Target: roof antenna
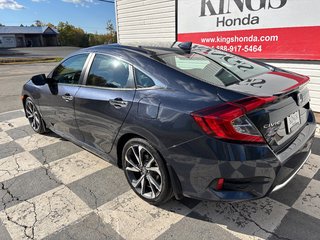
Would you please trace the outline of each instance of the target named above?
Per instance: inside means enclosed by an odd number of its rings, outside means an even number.
[[[178,41],[174,41],[171,46],[170,48],[173,48],[174,46],[177,42]]]
[[[179,44],[178,43],[178,47],[184,51],[189,54],[191,53],[192,43],[193,42],[183,42]]]

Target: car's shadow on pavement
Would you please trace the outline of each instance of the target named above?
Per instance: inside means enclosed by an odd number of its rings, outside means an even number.
[[[282,219],[286,214],[289,207],[270,198],[265,198],[257,200],[230,203],[226,202],[216,202],[202,201],[185,198],[179,201],[173,200],[167,204],[171,207],[161,206],[161,208],[172,212],[172,203],[178,210],[181,205],[186,205],[191,211],[179,222],[172,227],[173,229],[187,227],[193,229],[188,229],[189,233],[194,231],[201,235],[204,230],[212,229],[212,233],[205,233],[209,238],[210,234],[215,234],[215,239],[236,239],[236,237],[242,239],[246,237],[255,237],[265,239],[269,237],[280,223]],[[230,236],[217,236],[218,231],[225,232],[221,230],[228,230],[223,234],[229,234]],[[202,239],[206,239],[202,235]]]
[[[312,146],[312,150],[311,150],[313,154],[320,155],[320,138],[315,138]]]
[[[320,167],[315,165],[319,159],[320,149],[320,139],[316,137],[312,149],[313,154],[303,169],[297,174],[287,186],[265,198],[254,200],[238,202],[226,202],[202,201],[188,198],[184,198],[178,201],[173,199],[161,206],[157,206],[161,211],[172,212],[179,216],[180,220],[172,224],[169,229],[160,236],[159,239],[195,239],[199,238],[204,239],[222,239],[242,239],[246,238],[255,239],[290,239],[286,234],[278,233],[276,230],[285,223],[286,228],[291,228],[293,232],[298,231],[303,231],[304,224],[300,225],[293,224],[292,222],[286,223],[289,214],[300,212],[310,212],[314,208],[306,197],[309,193],[307,190],[312,178],[307,176],[312,172],[317,172]],[[66,140],[51,132],[47,136],[59,138],[62,142]],[[303,205],[307,206],[307,210],[300,207]]]
[[[312,219],[317,219],[310,216],[314,208],[317,207],[308,196],[317,194],[310,190],[310,182],[314,179],[320,178],[318,170],[319,169],[320,139],[316,137],[312,149],[312,155],[297,175],[282,189],[262,199],[238,202],[215,202],[203,201],[187,198],[183,198],[181,201],[173,200],[160,208],[170,211],[174,211],[182,206],[186,206],[191,210],[182,220],[172,226],[165,234],[164,239],[168,239],[170,234],[173,236],[178,232],[187,235],[178,237],[181,239],[191,239],[197,235],[203,239],[208,239],[213,236],[216,239],[255,238],[270,239],[290,239],[290,237],[294,239],[300,239],[305,231],[305,224],[297,224],[305,220],[298,220],[294,217],[293,221],[289,222],[292,216],[306,216]],[[280,225],[284,233],[276,231]],[[224,232],[225,235],[219,235],[219,232]],[[209,233],[208,229],[213,229]]]

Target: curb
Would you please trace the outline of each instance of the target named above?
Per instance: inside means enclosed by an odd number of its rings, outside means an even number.
[[[26,64],[30,63],[47,62],[58,62],[62,60],[63,58],[55,56],[51,57],[41,57],[23,58],[24,57],[18,58],[0,58],[0,65],[15,64]]]

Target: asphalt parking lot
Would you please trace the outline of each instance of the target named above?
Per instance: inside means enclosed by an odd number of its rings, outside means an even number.
[[[43,73],[48,74],[58,63],[37,63],[35,64],[0,65],[0,103],[1,101],[0,108],[0,113],[15,110],[22,108],[20,97],[23,84],[28,80],[34,75]]]
[[[162,207],[151,206],[138,198],[130,189],[120,169],[65,140],[54,134],[40,135],[33,132],[23,114],[19,97],[22,85],[27,77],[47,70],[51,65],[38,64],[33,66],[25,65],[16,72],[14,65],[4,71],[4,66],[0,66],[1,75],[0,80],[1,87],[0,98],[2,104],[14,102],[6,108],[1,108],[0,123],[0,239],[146,239],[293,239],[320,239],[320,135],[316,138],[313,147],[313,153],[305,165],[294,179],[283,189],[266,198],[254,201],[235,203],[224,203],[200,201],[186,198],[180,201],[172,200]]]
[[[0,49],[0,57],[5,58],[5,57],[9,58],[18,57],[30,57],[28,58],[37,57],[64,57],[69,54],[79,49],[80,48],[74,47],[30,47],[28,48],[18,48],[4,49]]]

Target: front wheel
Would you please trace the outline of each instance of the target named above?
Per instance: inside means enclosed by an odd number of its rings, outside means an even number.
[[[40,134],[42,134],[48,131],[42,118],[34,103],[30,97],[27,97],[25,104],[25,109],[26,117],[28,118],[31,128],[36,132]]]
[[[139,197],[148,202],[155,205],[159,205],[164,203],[172,197],[172,190],[167,169],[160,155],[146,140],[139,138],[133,138],[126,143],[122,152],[122,164],[125,175],[130,186]]]

